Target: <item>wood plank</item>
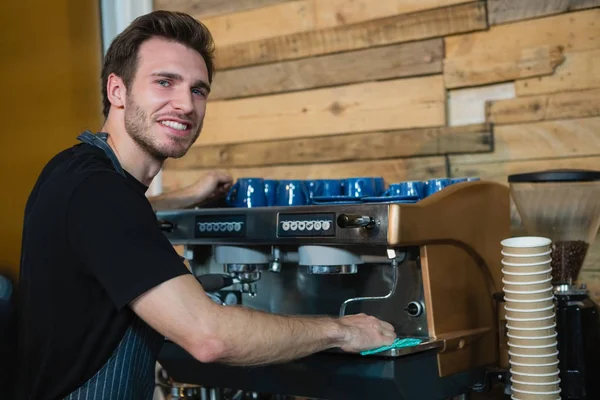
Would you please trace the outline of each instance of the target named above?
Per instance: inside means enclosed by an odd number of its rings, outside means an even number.
[[[165,167],[172,169],[240,167],[349,161],[388,159],[392,158],[452,154],[470,152],[492,152],[492,142],[491,127],[483,123],[455,128],[446,127],[363,133],[301,139],[280,140],[197,147],[192,147],[186,155],[179,159],[170,159],[165,162]]]
[[[455,177],[462,176],[478,176],[484,179],[507,184],[507,179],[508,175],[542,170],[567,168],[572,169],[588,169],[597,170],[600,163],[600,155],[595,156],[568,158],[552,158],[522,161],[498,162],[474,164],[460,164],[450,161],[451,176]]]
[[[505,100],[495,101],[488,103],[486,112],[488,121],[497,124],[508,124],[521,122],[551,120],[555,119],[587,117],[600,115],[600,88],[589,90],[548,94],[536,96],[531,96]]]
[[[499,53],[491,55],[472,56],[450,59],[446,58],[444,62],[444,73],[446,88],[452,88],[467,87],[536,76],[551,75],[564,60],[561,46],[543,46],[535,48],[523,50],[517,59],[506,58],[503,54]]]
[[[504,0],[488,0],[487,4],[488,12],[488,20],[490,25],[494,25],[508,22],[558,14],[600,6],[600,0]]]
[[[286,2],[243,12],[229,14],[201,20],[210,30],[218,47],[307,31],[328,28],[362,22],[370,20],[442,7],[468,2],[473,0],[428,0],[416,1],[396,0],[377,1],[367,0],[301,0],[292,2]]]
[[[445,124],[445,91],[441,75],[366,83],[323,89],[235,100],[208,102],[203,134],[195,145],[204,145],[246,142],[264,140],[321,136],[326,135],[433,126],[441,126]]]
[[[190,14],[202,18],[237,12],[254,9],[280,3],[291,1],[292,0],[200,0],[153,0],[153,10],[163,10],[178,11]]]
[[[485,110],[486,102],[492,100],[510,99],[515,97],[515,91],[514,82],[500,84],[490,85],[480,87],[463,89],[450,90],[448,93],[448,124],[451,126],[457,126],[471,124],[483,123],[486,119]]]
[[[217,64],[223,69],[287,60],[345,51],[356,50],[376,46],[405,42],[479,30],[487,28],[484,2],[473,2],[437,9],[371,20],[359,23],[280,36],[217,48]]]
[[[516,92],[518,96],[525,96],[566,91],[580,90],[600,87],[600,53],[600,49],[593,49],[595,50],[565,53],[565,59],[564,63],[557,67],[555,73],[549,76],[517,80],[515,83]]]
[[[375,80],[442,73],[443,39],[437,38],[427,40],[322,56],[271,64],[261,65],[222,71],[217,73],[213,82],[210,96],[211,100],[243,97],[300,90]]]
[[[451,156],[450,161],[452,166],[489,163],[497,164],[498,162],[548,158],[549,159],[600,155],[600,117],[578,119],[498,126],[494,126],[494,153]]]
[[[557,52],[561,47],[567,52],[583,51],[600,48],[600,9],[589,10],[518,22],[510,24],[493,26],[488,31],[445,37],[446,48],[445,71],[446,83],[450,88],[500,82],[527,77],[533,71],[539,75],[546,73],[543,65],[552,66],[557,60]]]
[[[296,179],[343,178],[355,176],[382,176],[387,183],[399,182],[405,180],[429,179],[435,177],[444,177],[446,173],[446,166],[445,157],[440,156],[436,157],[424,157],[405,159],[368,161],[333,163],[327,163],[304,165],[268,167],[238,168],[232,168],[224,169],[235,179],[242,177],[253,176],[276,179]],[[192,184],[201,176],[212,169],[191,169],[181,170],[165,168],[163,172],[163,184],[167,191],[178,189]]]

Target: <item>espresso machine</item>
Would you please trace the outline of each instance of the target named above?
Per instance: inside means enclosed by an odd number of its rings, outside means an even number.
[[[511,195],[528,235],[546,237],[552,240],[552,281],[555,299],[558,340],[561,398],[571,400],[583,400],[600,399],[600,317],[598,305],[591,299],[585,285],[578,283],[578,278],[590,245],[594,241],[600,225],[600,171],[570,170],[551,170],[511,175],[508,179]]]
[[[283,364],[247,367],[200,363],[176,344],[166,340],[158,360],[174,381],[196,385],[211,392],[210,399],[222,398],[225,389],[330,400],[405,399],[432,400],[453,398],[483,387],[489,372],[498,366],[501,356],[497,299],[502,290],[501,241],[510,236],[510,194],[507,185],[484,181],[459,182],[417,202],[341,203],[284,207],[229,208],[221,207],[157,212],[161,229],[173,245],[183,245],[185,259],[210,296],[225,307],[234,304],[280,314],[341,316],[362,313],[373,315],[394,325],[398,338],[419,338],[419,344],[367,355],[345,353],[339,349],[332,349]]]

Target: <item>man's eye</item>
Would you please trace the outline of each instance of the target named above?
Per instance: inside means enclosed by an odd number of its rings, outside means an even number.
[[[192,93],[199,96],[204,97],[205,97],[205,95],[203,91],[199,89],[192,89]]]
[[[160,86],[167,87],[171,84],[166,80],[158,80],[157,82]]]

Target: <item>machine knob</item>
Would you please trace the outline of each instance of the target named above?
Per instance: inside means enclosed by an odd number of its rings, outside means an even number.
[[[338,216],[337,221],[338,226],[342,228],[354,228],[363,227],[367,229],[372,229],[376,224],[375,220],[371,216],[352,215],[342,214]]]
[[[416,301],[413,301],[408,304],[404,310],[411,316],[414,317],[418,317],[422,315],[423,313],[423,306],[420,302]]]

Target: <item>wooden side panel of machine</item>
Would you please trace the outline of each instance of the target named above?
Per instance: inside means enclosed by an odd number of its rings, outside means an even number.
[[[438,357],[439,376],[446,376],[478,366],[499,362],[499,343],[498,320],[494,294],[502,291],[501,252],[501,240],[510,236],[510,222],[509,191],[507,186],[491,182],[480,181],[453,185],[415,204],[390,204],[388,241],[391,246],[419,246],[421,250],[421,261],[425,298],[430,336],[445,341],[445,346]]]
[[[426,295],[426,306],[429,318],[430,334],[437,339],[446,339],[446,346],[438,355],[439,376],[447,376],[473,367],[496,363],[498,359],[497,322],[495,305],[489,289],[489,272],[486,265],[479,265],[463,249],[450,245],[429,245],[421,248],[421,266],[428,281],[424,283]]]

